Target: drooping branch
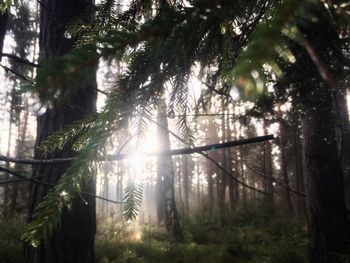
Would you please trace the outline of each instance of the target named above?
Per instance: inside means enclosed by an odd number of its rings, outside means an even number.
[[[242,163],[251,171],[255,174],[263,178],[264,179],[272,180],[275,183],[283,188],[303,197],[306,197],[306,194],[293,189],[288,186],[287,186],[275,178],[272,178],[259,171],[258,171],[250,164],[246,161],[241,160],[237,160],[237,161]]]
[[[249,144],[262,142],[274,139],[274,135],[267,135],[265,136],[261,136],[244,139],[215,144],[211,144],[203,146],[195,147],[188,147],[179,149],[162,151],[156,152],[148,152],[138,153],[138,155],[153,156],[173,156],[180,155],[197,153],[201,153],[207,151],[213,151],[219,149],[237,146]],[[48,159],[23,159],[4,156],[0,156],[0,161],[15,163],[27,164],[48,165],[58,164],[70,162],[75,160],[75,157],[70,158]],[[115,161],[125,159],[134,156],[133,152],[128,154],[107,155],[105,159],[101,159],[100,161]]]
[[[196,150],[192,153],[196,153],[200,154],[212,162],[223,172],[228,176],[239,184],[247,188],[260,193],[267,195],[271,195],[271,194],[263,191],[247,184],[241,181],[224,168],[219,163],[203,151],[205,151],[209,150],[205,147],[211,146],[212,145],[208,145],[206,146],[187,148],[184,149],[189,149]],[[239,140],[229,142],[220,144],[215,144],[216,146],[212,149],[217,149],[235,146],[254,143],[259,142],[270,140],[271,140],[275,137],[272,135],[268,135],[266,136],[262,136]],[[164,129],[172,135],[177,139],[184,143],[185,143],[183,139],[167,128],[155,121],[151,119],[148,119],[152,122],[161,128]],[[231,145],[229,146],[226,145]]]

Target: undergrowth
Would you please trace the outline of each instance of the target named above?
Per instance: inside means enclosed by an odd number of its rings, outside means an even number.
[[[222,217],[208,215],[208,209],[204,208],[199,210],[184,223],[185,239],[182,243],[172,242],[165,232],[154,226],[145,225],[142,230],[142,238],[138,240],[134,239],[135,234],[131,230],[127,236],[107,239],[99,234],[96,241],[96,263],[103,263],[227,263],[231,262],[244,263],[300,263],[307,262],[306,255],[307,240],[306,235],[306,228],[304,223],[292,218],[287,218],[276,214],[260,204],[253,204],[233,213],[228,213]],[[131,225],[120,226],[126,229],[133,229]],[[214,211],[214,215],[219,215]]]
[[[144,225],[140,227],[134,223],[125,223],[120,217],[112,215],[104,218],[99,218],[98,224],[99,228],[95,247],[96,263],[237,263],[300,263],[307,262],[306,255],[306,249],[307,243],[305,222],[296,220],[292,217],[288,218],[279,215],[259,204],[252,204],[233,213],[226,213],[221,219],[216,211],[212,211],[214,216],[209,216],[208,210],[205,206],[184,222],[185,240],[181,242],[172,242],[166,232],[154,225]],[[24,223],[20,218],[8,219],[0,218],[0,263],[23,263],[22,241],[20,239]]]
[[[24,262],[23,258],[22,245],[21,236],[23,232],[24,226],[24,220],[18,217],[10,219],[0,218],[0,263],[20,263]]]

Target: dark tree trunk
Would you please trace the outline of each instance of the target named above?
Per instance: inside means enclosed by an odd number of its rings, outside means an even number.
[[[287,168],[286,147],[287,147],[286,136],[286,124],[283,118],[283,115],[279,105],[278,104],[277,116],[279,125],[280,133],[280,147],[281,169],[283,182],[286,187],[284,190],[284,201],[286,205],[286,210],[287,214],[291,215],[293,211],[293,207],[292,203],[291,194],[289,189],[290,185],[289,180]]]
[[[346,95],[346,91],[337,91],[335,98],[338,116],[338,120],[340,129],[340,136],[339,143],[340,143],[339,147],[343,171],[344,178],[345,188],[346,203],[348,208],[350,207],[350,128],[349,115],[347,105]]]
[[[25,247],[25,259],[27,263],[85,263],[94,262],[94,256],[95,214],[95,199],[91,196],[82,195],[83,198],[76,196],[69,211],[65,209],[62,214],[60,226],[46,243],[42,242],[38,248]],[[41,4],[40,31],[39,43],[40,49],[40,61],[46,61],[56,57],[61,56],[72,50],[74,40],[66,38],[64,33],[68,24],[78,17],[87,14],[91,2],[83,0],[57,0],[53,1],[43,0]],[[96,84],[95,75],[82,80],[81,78],[77,93],[71,97],[67,105],[58,104],[49,109],[37,119],[37,133],[36,146],[40,145],[47,137],[64,126],[82,118],[88,114],[95,111],[96,91]],[[67,168],[67,165],[59,165],[55,166],[33,166],[34,176],[41,176],[43,181],[56,184]],[[31,220],[37,206],[50,189],[44,185],[32,184],[29,203],[29,220]],[[68,147],[52,154],[48,158],[72,157],[76,154]],[[82,189],[91,193],[95,193],[95,182],[93,178],[86,178]],[[35,147],[35,159],[45,158]]]
[[[301,89],[305,115],[303,119],[304,126],[305,156],[306,168],[308,180],[307,189],[309,212],[310,249],[310,262],[325,263],[339,262],[340,257],[349,256],[350,226],[348,216],[348,211],[345,204],[343,172],[338,153],[338,148],[336,132],[336,109],[334,105],[333,93],[337,87],[326,78],[324,74],[320,75],[321,67],[315,67],[316,59],[322,66],[322,70],[336,76],[342,72],[342,66],[333,54],[333,48],[339,48],[339,34],[334,29],[333,23],[329,20],[325,9],[315,4],[311,10],[317,18],[314,23],[299,25],[300,29],[307,39],[306,52],[302,50],[298,55],[296,67],[296,74],[300,75],[298,85]],[[329,68],[327,63],[333,66]]]
[[[0,14],[0,54],[3,52],[3,48],[4,42],[5,37],[7,28],[8,14],[6,10],[4,13]],[[2,56],[0,56],[0,63],[1,61]]]
[[[293,150],[295,158],[294,170],[295,172],[296,181],[296,185],[297,191],[304,193],[305,193],[305,189],[304,168],[304,162],[302,146],[300,135],[300,131],[299,127],[300,119],[294,112],[292,132],[293,134]],[[296,211],[298,216],[301,217],[305,217],[306,213],[306,200],[305,196],[297,195],[297,206],[296,204],[297,211]]]
[[[311,237],[310,250],[310,256],[311,262],[326,263],[335,262],[335,254],[347,252],[350,233],[347,210],[345,204],[344,197],[343,176],[340,162],[337,153],[337,143],[336,143],[334,114],[330,92],[324,88],[317,88],[317,96],[309,96],[310,106],[306,112],[304,119],[305,133],[305,155],[308,178],[309,224],[309,228]]]
[[[184,204],[185,217],[188,217],[189,215],[189,180],[191,179],[188,167],[188,158],[191,158],[187,155],[183,155],[185,156],[182,156],[183,163],[182,164],[183,186]]]

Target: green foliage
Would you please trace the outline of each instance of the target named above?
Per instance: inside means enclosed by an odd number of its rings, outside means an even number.
[[[127,185],[124,190],[123,195],[123,199],[124,203],[123,208],[123,213],[125,220],[135,220],[137,216],[141,206],[143,197],[143,188],[142,184],[129,180]]]
[[[96,118],[96,115],[92,115],[82,120],[80,120],[68,125],[49,136],[45,140],[39,147],[41,151],[46,155],[53,152],[57,150],[62,150],[67,143],[72,143],[72,149],[79,151],[88,140],[84,135],[93,124],[93,122]]]
[[[108,11],[113,5],[113,1],[104,1],[97,9],[97,22],[93,25],[83,26],[86,21],[80,22],[80,29],[72,28],[73,37],[86,36],[74,51],[62,57],[44,63],[39,72],[33,89],[44,104],[54,106],[60,103],[67,103],[72,95],[84,91],[81,81],[93,73],[100,59],[111,61],[115,59],[122,59],[127,63],[127,67],[108,95],[108,100],[104,109],[92,122],[76,124],[54,135],[43,146],[46,152],[59,149],[72,140],[78,142],[72,145],[80,151],[76,160],[66,172],[58,184],[47,196],[38,208],[33,220],[26,228],[24,239],[34,244],[50,236],[59,223],[60,215],[65,206],[69,206],[75,194],[80,191],[86,177],[92,176],[94,161],[105,157],[104,147],[107,140],[116,131],[126,123],[133,121],[137,127],[139,136],[144,133],[153,109],[165,93],[165,87],[169,86],[170,101],[169,106],[169,114],[180,110],[182,116],[179,120],[180,131],[186,142],[193,141],[193,133],[186,117],[188,110],[188,81],[197,65],[201,67],[201,72],[211,72],[215,67],[217,76],[212,82],[212,90],[202,95],[212,97],[213,88],[217,88],[219,92],[229,92],[232,82],[245,87],[244,91],[253,98],[266,90],[264,79],[266,75],[281,76],[281,72],[276,57],[288,60],[291,56],[288,45],[281,40],[287,33],[282,34],[283,29],[293,34],[292,18],[297,10],[313,1],[296,1],[288,0],[278,1],[267,11],[266,1],[236,1],[226,0],[218,2],[214,1],[192,1],[190,6],[179,5],[175,7],[162,0],[153,17],[149,12],[151,1],[146,1],[132,1],[129,9],[118,15]],[[131,219],[136,217],[136,211],[140,205],[142,192],[134,186],[126,191],[125,215]],[[209,79],[211,73],[206,73]],[[57,139],[57,145],[52,144]]]
[[[22,239],[36,247],[41,240],[49,238],[52,234],[54,229],[59,225],[61,213],[65,209],[70,206],[75,195],[80,191],[85,181],[89,180],[89,177],[94,175],[95,171],[94,166],[94,160],[100,159],[105,155],[104,146],[112,131],[116,125],[120,125],[120,120],[115,112],[120,109],[112,107],[101,113],[87,132],[86,135],[89,139],[83,146],[76,160],[67,170],[58,183],[48,194],[38,206],[31,222],[26,227]],[[113,101],[118,99],[118,96],[110,96],[106,107]],[[119,106],[123,107],[125,105],[121,102]]]
[[[220,224],[218,218],[209,216],[205,207],[196,212],[186,225],[188,240],[183,243],[171,243],[164,233],[148,226],[144,229],[141,241],[128,240],[118,235],[118,238],[107,238],[99,237],[96,243],[96,262],[116,262],[120,263],[129,262],[172,263],[193,263],[197,262],[220,263],[232,262],[247,263],[275,263],[279,262],[296,263],[306,262],[306,232],[302,223],[292,219],[280,217],[260,203],[251,203],[247,207],[226,215],[223,226]]]
[[[227,81],[234,81],[238,86],[242,88],[247,96],[255,96],[264,92],[266,80],[265,81],[264,65],[269,65],[271,71],[277,76],[281,76],[282,73],[275,60],[276,53],[287,59],[291,56],[290,52],[286,46],[281,43],[282,39],[282,29],[289,30],[289,26],[287,23],[292,19],[294,14],[305,1],[287,0],[280,1],[270,12],[265,15],[263,22],[259,23],[253,33],[249,40],[247,47],[243,49],[238,58],[237,63],[233,70],[225,75]]]
[[[20,239],[24,226],[24,220],[20,218],[14,217],[16,218],[8,219],[0,218],[0,261],[8,263],[19,263],[24,262],[22,255],[22,243]]]
[[[226,214],[223,220],[223,225],[220,225],[218,216],[214,217],[200,210],[195,214],[188,227],[188,230],[193,241],[203,244],[219,244],[224,245],[237,262],[307,262],[306,255],[306,246],[307,244],[305,228],[302,223],[292,219],[282,217],[276,214],[261,203],[251,203],[245,207],[231,214]]]

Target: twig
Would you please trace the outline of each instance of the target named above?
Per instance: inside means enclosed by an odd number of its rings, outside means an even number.
[[[40,67],[40,65],[29,61],[30,60],[24,59],[22,58],[12,54],[4,53],[0,53],[0,58],[3,57],[7,57],[17,62],[27,65],[38,68]]]
[[[302,192],[300,192],[289,187],[285,185],[278,180],[273,177],[268,176],[259,171],[258,171],[245,161],[241,160],[237,160],[237,161],[242,163],[250,170],[255,174],[265,179],[267,179],[271,180],[281,187],[286,189],[293,193],[297,194],[301,196],[306,197],[306,194]]]
[[[0,67],[4,68],[7,72],[8,71],[17,76],[23,80],[24,80],[32,84],[34,84],[34,82],[23,75],[8,67],[4,65],[0,64]]]
[[[36,177],[29,178],[27,177],[10,170],[0,166],[0,171],[2,171],[8,173],[25,180],[25,181],[30,181],[34,183],[43,185],[51,187],[53,187],[56,185],[47,182],[41,181],[39,181],[35,179]],[[104,200],[112,203],[119,204],[123,203],[125,202],[119,201],[117,201],[109,199],[96,195],[96,194],[84,191],[80,191],[80,193],[88,195],[94,197],[98,199]]]
[[[15,179],[3,181],[0,181],[0,185],[4,185],[7,184],[16,183],[30,181],[34,179],[37,179],[41,177],[39,176],[34,176],[36,177],[27,178]]]
[[[203,146],[201,147],[197,147],[187,148],[185,149],[196,150],[193,152],[200,154],[212,162],[222,171],[232,179],[243,186],[254,191],[267,195],[271,195],[271,194],[258,189],[247,184],[241,181],[237,178],[234,176],[224,168],[215,160],[205,153],[204,152],[207,146]],[[240,142],[260,138],[258,139],[263,139],[263,141],[270,140],[274,138],[273,135],[268,135],[266,136],[256,137],[248,139],[241,140],[220,144],[215,144],[217,145],[221,145],[230,143],[234,143],[236,144],[231,146],[243,145],[241,144],[237,144]],[[165,130],[172,135],[177,139],[186,144],[186,142],[180,137],[166,127],[151,119],[149,119],[150,121],[154,123],[159,127]],[[259,140],[253,141],[256,142],[262,142]],[[220,148],[218,147],[217,147],[213,149],[218,149]],[[221,148],[227,148],[225,147],[220,147]]]

